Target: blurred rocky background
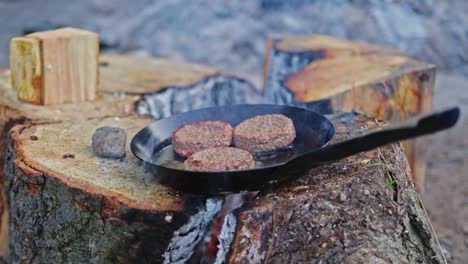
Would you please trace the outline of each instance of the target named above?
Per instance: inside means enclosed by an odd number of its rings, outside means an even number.
[[[101,34],[103,51],[158,56],[207,64],[235,73],[260,86],[266,38],[272,34],[327,34],[337,37],[374,43],[398,49],[411,56],[437,65],[438,71],[436,84],[435,109],[451,105],[460,105],[464,114],[468,110],[468,0],[402,0],[398,1],[372,0],[288,0],[258,0],[244,1],[198,0],[194,1],[172,0],[161,1],[143,0],[83,0],[79,1],[43,0],[0,0],[0,67],[8,67],[8,43],[10,38],[34,31],[50,29],[63,26],[72,26],[88,29]],[[447,135],[433,135],[424,201],[450,263],[465,263],[468,259],[468,193],[467,183],[468,132],[468,118],[463,114],[461,123]]]

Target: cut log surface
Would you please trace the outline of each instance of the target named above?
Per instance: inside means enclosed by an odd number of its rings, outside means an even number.
[[[127,146],[128,157],[121,161],[101,159],[95,156],[90,147],[90,142],[93,132],[98,128],[104,126],[119,127],[127,131],[129,138],[152,121],[149,119],[128,117],[120,119],[111,118],[97,119],[81,122],[63,122],[52,124],[32,125],[20,125],[13,128],[9,145],[9,152],[7,170],[10,186],[11,223],[10,227],[11,241],[10,262],[15,263],[21,262],[29,263],[160,263],[164,260],[181,261],[186,257],[177,253],[180,247],[195,246],[211,218],[221,207],[221,200],[183,195],[158,184],[145,182],[143,165],[130,153],[129,144]]]
[[[269,40],[265,68],[265,93],[268,100],[281,104],[291,104],[309,108],[324,113],[335,111],[350,111],[354,109],[362,111],[383,120],[389,120],[394,123],[407,119],[413,116],[430,112],[432,107],[435,73],[435,66],[420,62],[407,57],[397,51],[365,43],[358,43],[325,36],[314,36],[312,37],[274,37]],[[423,191],[426,165],[426,144],[423,138],[404,143],[406,153],[415,177],[416,186],[419,191]]]
[[[123,91],[140,94],[157,92],[168,87],[193,85],[193,84],[213,75],[220,74],[219,70],[203,65],[165,59],[160,58],[138,57],[131,57],[123,55],[104,55],[100,56],[101,91],[107,92],[121,92]]]
[[[444,257],[420,199],[413,186],[410,169],[400,144],[393,144],[372,151],[361,153],[339,161],[327,163],[312,169],[307,175],[284,186],[262,191],[253,202],[246,204],[229,215],[225,220],[221,233],[221,249],[217,257],[217,263],[445,263]],[[357,135],[368,129],[378,127],[374,119],[353,113],[346,113],[332,117],[333,122],[337,129],[335,142]]]
[[[18,100],[17,96],[10,83],[10,70],[0,70],[0,145],[5,146],[0,151],[0,167],[4,168],[6,157],[6,141],[8,132],[15,124],[23,124],[47,122],[66,121],[80,122],[85,120],[110,116],[121,117],[136,113],[157,118],[165,117],[177,113],[210,106],[240,103],[259,102],[259,92],[248,82],[239,78],[213,69],[206,66],[177,62],[153,58],[146,58],[118,55],[101,55],[100,60],[101,75],[100,80],[100,94],[97,100],[70,104],[40,106],[24,103]],[[0,256],[8,256],[8,211],[6,195],[6,176],[3,170],[0,170],[0,202]],[[170,73],[176,72],[185,76]],[[172,76],[173,81],[166,76]]]

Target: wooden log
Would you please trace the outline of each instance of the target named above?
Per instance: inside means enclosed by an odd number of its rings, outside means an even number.
[[[220,105],[246,103],[259,103],[262,99],[259,92],[250,82],[233,75],[203,65],[193,64],[156,58],[133,57],[114,55],[105,55],[100,58],[102,76],[101,83],[103,92],[112,94],[121,93],[141,95],[141,99],[135,103],[136,110],[139,114],[151,116],[158,119],[179,113],[201,108]]]
[[[99,96],[97,100],[70,104],[41,106],[24,103],[18,99],[9,81],[11,71],[5,70],[0,73],[0,147],[5,145],[8,132],[14,125],[43,122],[67,121],[80,122],[85,120],[110,116],[120,117],[135,113],[152,116],[158,118],[193,109],[217,105],[254,102],[259,99],[259,92],[249,83],[239,78],[202,65],[179,62],[173,62],[156,58],[146,58],[117,55],[101,55],[100,60],[101,75],[100,79],[101,87]],[[8,256],[8,209],[6,195],[7,185],[6,176],[2,168],[0,172],[0,256]],[[6,148],[2,147],[0,151],[0,167],[4,168],[6,157]],[[120,81],[119,76],[125,76],[125,82]],[[166,76],[173,76],[173,82]],[[134,69],[127,65],[136,65]],[[178,73],[187,77],[180,76],[174,72]]]
[[[186,257],[180,249],[195,246],[213,216],[221,207],[222,200],[213,198],[207,200],[203,197],[180,194],[159,184],[145,182],[143,166],[131,153],[127,143],[127,157],[121,161],[101,159],[95,156],[90,147],[91,136],[97,128],[104,126],[119,127],[127,131],[129,138],[152,121],[152,119],[133,117],[119,119],[113,118],[96,119],[80,122],[65,122],[36,125],[21,125],[13,127],[9,147],[7,171],[10,186],[9,193],[11,216],[10,232],[11,236],[10,263],[160,263],[165,260],[182,261]]]
[[[170,60],[161,58],[139,57],[131,57],[124,55],[102,55],[100,59],[101,70],[100,68],[102,90],[107,93],[127,91],[130,93],[140,94],[153,93],[163,90],[168,87],[181,86],[189,86],[201,81],[209,76],[219,75],[223,74],[219,70],[208,66],[179,61]]]
[[[314,36],[310,37],[273,37],[269,39],[265,68],[264,84],[266,97],[271,101],[281,104],[292,104],[297,105],[321,112],[360,110],[383,120],[389,120],[396,123],[414,116],[430,112],[432,107],[435,73],[434,65],[423,63],[407,57],[397,51],[369,44],[341,40],[325,36]],[[405,151],[411,166],[418,191],[423,192],[426,166],[427,143],[423,138],[404,142]]]
[[[9,234],[8,227],[8,217],[9,213],[7,201],[7,178],[4,170],[6,159],[6,146],[7,134],[12,127],[17,124],[24,124],[37,122],[41,122],[45,120],[53,121],[66,120],[84,120],[91,118],[106,116],[121,116],[128,115],[134,108],[134,98],[129,96],[123,97],[119,97],[108,95],[102,95],[98,100],[73,104],[42,106],[24,103],[18,100],[8,80],[9,74],[9,70],[0,76],[0,169],[0,208],[0,256],[8,257]]]
[[[339,161],[326,163],[310,170],[308,174],[286,185],[261,192],[256,199],[230,214],[225,220],[221,233],[220,250],[215,263],[445,263],[445,259],[418,194],[414,189],[409,166],[400,144],[392,144],[372,151],[361,153]],[[354,113],[336,114],[332,119],[337,131],[335,142],[357,135],[368,129],[378,127],[376,121],[372,118]]]
[[[55,30],[29,34],[24,37],[12,38],[10,45],[10,61],[12,76],[12,85],[18,92],[18,98],[22,101],[42,105],[46,105],[81,102],[96,99],[98,88],[98,78],[99,36],[93,32],[72,28],[64,28]]]

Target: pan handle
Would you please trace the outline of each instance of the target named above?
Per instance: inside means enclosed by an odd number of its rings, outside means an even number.
[[[293,160],[293,164],[298,161],[301,162],[312,163],[330,161],[336,160],[350,156],[357,153],[370,150],[386,144],[402,140],[416,137],[436,132],[447,129],[453,126],[457,123],[460,114],[460,110],[457,106],[443,111],[434,113],[416,120],[397,127],[389,128],[384,129],[366,134],[334,144],[329,145],[323,148],[309,152],[296,159],[300,160]]]

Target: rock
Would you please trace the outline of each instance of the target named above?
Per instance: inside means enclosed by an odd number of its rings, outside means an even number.
[[[126,136],[127,137],[126,133],[123,129],[114,127],[99,127],[95,132],[92,137],[92,147],[93,151],[96,155],[100,157],[107,158],[121,159],[125,157]]]
[[[446,247],[442,246],[441,247],[442,251],[447,260],[451,260],[452,258],[452,256],[450,252]]]
[[[341,192],[340,195],[340,200],[341,202],[345,202],[347,199],[347,197],[345,193],[343,192]]]

